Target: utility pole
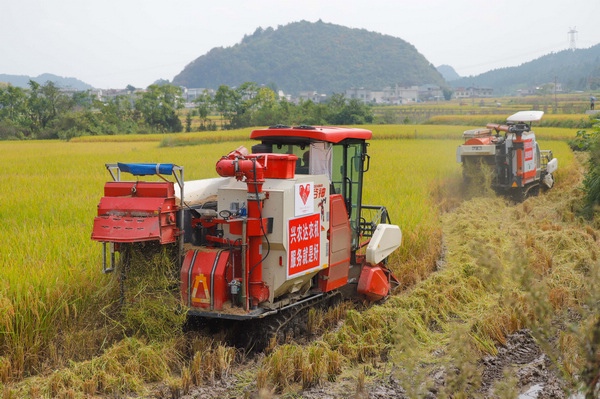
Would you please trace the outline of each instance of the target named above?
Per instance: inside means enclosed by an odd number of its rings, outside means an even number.
[[[554,84],[554,95],[555,103],[554,112],[555,114],[558,113],[557,101],[557,97],[556,93],[557,89],[557,78],[555,75]]]

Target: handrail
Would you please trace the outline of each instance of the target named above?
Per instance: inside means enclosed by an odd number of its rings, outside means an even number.
[[[359,221],[359,230],[363,237],[372,237],[376,229],[378,224],[385,223],[392,224],[386,207],[378,205],[361,205],[361,213]],[[367,221],[362,215],[362,210],[373,210],[377,211],[375,215],[371,220],[372,221]]]

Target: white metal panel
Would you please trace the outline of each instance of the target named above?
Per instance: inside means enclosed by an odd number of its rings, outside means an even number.
[[[198,203],[212,196],[217,196],[218,188],[227,184],[232,178],[228,177],[219,177],[217,178],[213,178],[189,181],[184,181],[184,189],[185,201],[188,205]],[[175,185],[175,195],[176,199],[181,197],[180,189],[178,185]]]
[[[374,265],[377,264],[383,260],[395,250],[400,247],[402,240],[402,234],[399,226],[387,224],[379,224],[376,229],[367,247],[366,254],[366,258],[367,262]]]
[[[319,270],[328,267],[328,259],[329,241],[326,233],[329,228],[329,178],[325,175],[296,175],[291,179],[265,179],[262,190],[268,194],[268,198],[264,202],[262,213],[262,218],[273,218],[273,229],[271,234],[267,234],[268,242],[263,238],[262,253],[263,257],[269,252],[262,265],[263,273],[263,279],[269,287],[270,294],[269,301],[283,294],[301,291],[310,287],[310,280]],[[300,276],[288,278],[288,220],[295,217],[295,185],[313,182],[313,192],[310,199],[314,202],[314,213],[319,213],[321,229],[319,251],[320,268]],[[247,183],[233,179],[218,189],[218,210],[232,210],[246,205],[247,199]],[[224,237],[233,240],[241,237],[229,233],[228,229],[224,228]]]
[[[508,117],[507,120],[509,122],[534,122],[539,121],[542,119],[544,112],[542,111],[520,111]]]
[[[495,155],[496,147],[495,145],[463,145],[458,148],[461,148],[461,156],[476,155]]]
[[[548,162],[546,171],[547,171],[548,174],[550,174],[557,170],[558,163],[557,158],[555,158]]]

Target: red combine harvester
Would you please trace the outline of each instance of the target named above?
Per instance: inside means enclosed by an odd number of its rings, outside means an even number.
[[[367,154],[367,141],[373,135],[369,130],[336,127],[288,126],[278,125],[267,129],[254,130],[250,137],[261,142],[253,146],[251,155],[243,146],[231,152],[216,163],[217,178],[184,182],[183,167],[170,164],[106,164],[114,181],[107,181],[94,223],[92,239],[104,244],[103,272],[111,272],[118,263],[115,255],[127,246],[149,241],[177,247],[180,256],[181,302],[190,316],[239,320],[255,319],[285,312],[290,315],[342,294],[360,295],[373,302],[387,296],[397,281],[385,265],[387,257],[401,245],[401,230],[391,223],[385,206],[362,205],[363,174],[369,169],[370,158]],[[122,181],[123,172],[136,176],[158,175],[163,181]],[[173,174],[175,182],[164,179]],[[109,245],[110,265],[106,259]]]
[[[531,195],[537,195],[542,186],[548,189],[552,188],[554,183],[553,172],[557,171],[558,161],[549,150],[541,151],[534,133],[531,129],[531,123],[542,120],[543,111],[520,111],[508,117],[506,125],[488,124],[485,129],[474,129],[463,132],[465,143],[457,148],[457,163],[463,163],[463,175],[468,181],[467,169],[488,168],[491,172],[491,185],[499,194],[508,194],[520,201]],[[500,132],[505,132],[503,137]]]

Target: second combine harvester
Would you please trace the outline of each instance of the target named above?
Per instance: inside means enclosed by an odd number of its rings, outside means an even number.
[[[474,129],[463,132],[465,143],[457,148],[457,162],[463,163],[463,175],[467,181],[473,172],[489,172],[491,187],[500,194],[507,194],[518,200],[522,200],[531,195],[537,195],[542,186],[548,189],[553,187],[554,183],[553,173],[558,168],[557,160],[549,150],[541,151],[531,128],[531,123],[541,121],[544,111],[520,111],[508,117],[506,125],[488,124],[485,129]],[[503,137],[500,132],[504,132]]]
[[[171,164],[106,164],[114,181],[107,181],[94,223],[92,239],[104,243],[104,272],[115,268],[115,253],[126,251],[129,246],[149,241],[178,247],[180,263],[180,298],[189,315],[211,318],[242,320],[263,318],[287,311],[290,315],[344,293],[360,295],[372,301],[386,297],[397,280],[385,266],[386,258],[401,245],[401,232],[398,226],[390,224],[386,207],[363,205],[363,175],[369,168],[370,158],[367,154],[367,141],[373,133],[362,129],[305,126],[291,127],[278,125],[268,129],[254,130],[250,138],[261,141],[249,153],[243,146],[221,158],[216,164],[217,178],[184,182],[182,167]],[[175,181],[122,181],[121,172],[136,176],[159,175],[175,175]]]

